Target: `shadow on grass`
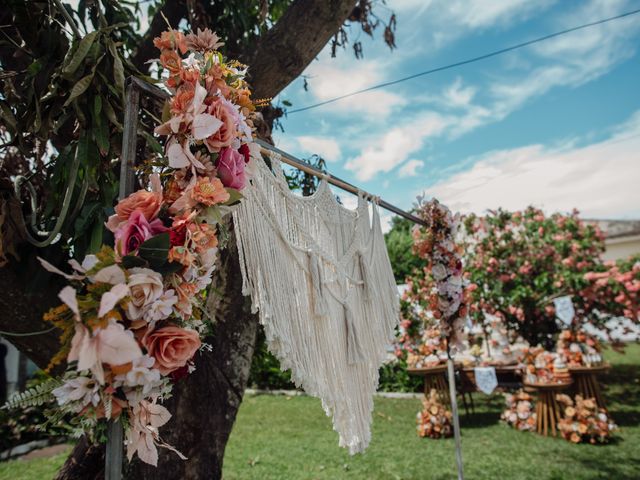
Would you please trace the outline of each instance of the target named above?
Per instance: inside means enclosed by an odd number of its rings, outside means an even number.
[[[594,473],[593,477],[588,478],[601,479],[614,479],[619,480],[626,479],[639,478],[635,475],[630,474],[630,471],[640,472],[640,459],[636,458],[627,458],[623,464],[600,457],[589,455],[580,455],[576,460],[589,470]]]
[[[460,417],[460,424],[461,428],[482,428],[499,424],[500,414],[495,412],[475,412],[477,413],[472,413],[468,416],[464,415]]]

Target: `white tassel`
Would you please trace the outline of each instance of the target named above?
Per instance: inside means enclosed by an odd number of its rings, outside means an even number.
[[[363,285],[364,291],[364,297],[365,301],[369,302],[376,298],[375,293],[371,291],[374,289],[373,280],[370,270],[369,266],[364,255],[362,251],[359,251],[358,254],[359,263]]]
[[[359,337],[356,331],[355,322],[351,308],[347,305],[345,305],[344,309],[347,338],[347,360],[349,365],[359,364],[364,362],[364,357],[361,346],[359,341]]]
[[[309,270],[313,287],[313,308],[315,316],[326,316],[328,312],[328,306],[324,291],[324,282],[319,257],[315,252],[308,252],[309,260]]]

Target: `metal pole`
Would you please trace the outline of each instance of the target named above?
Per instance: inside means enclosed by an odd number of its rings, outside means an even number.
[[[460,430],[459,419],[456,395],[454,364],[453,359],[449,356],[447,362],[449,389],[453,420],[454,434],[456,453],[456,457],[458,473],[458,480],[464,480],[462,455]]]
[[[268,155],[271,151],[281,156],[283,162],[318,178],[325,178],[329,183],[353,194],[358,194],[360,191],[370,196],[372,195],[347,182],[333,175],[321,172],[305,162],[259,139],[254,141],[259,144],[263,153]],[[410,220],[415,223],[425,226],[428,226],[422,219],[395,206],[380,198],[378,204],[383,208]]]
[[[119,420],[108,420],[107,441],[105,459],[105,480],[122,480],[123,451],[124,443],[122,422]]]
[[[123,141],[121,159],[119,196],[120,201],[135,191],[135,174],[138,116],[140,95],[139,83],[130,77],[127,82],[125,97],[125,111],[123,129]],[[123,426],[121,420],[108,420],[107,439],[105,461],[105,480],[122,480],[124,439]]]

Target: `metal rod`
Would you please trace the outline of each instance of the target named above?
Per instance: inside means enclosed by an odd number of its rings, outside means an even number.
[[[254,141],[259,144],[263,153],[268,154],[272,152],[279,154],[282,158],[283,162],[318,178],[325,178],[329,183],[355,195],[359,192],[363,192],[367,195],[372,196],[372,195],[345,181],[333,175],[324,173],[318,170],[307,163],[273,146],[262,140],[258,139]],[[380,198],[378,203],[381,207],[405,218],[415,223],[425,226],[428,226],[422,219],[391,204]]]
[[[126,84],[125,101],[125,113],[124,117],[120,177],[119,199],[122,200],[135,191],[135,175],[138,119],[139,113],[140,91],[158,95],[149,88],[144,88],[144,84],[153,87],[130,76]],[[108,419],[107,438],[105,460],[105,480],[121,480],[123,467],[124,434],[122,422],[119,418],[114,420]]]
[[[122,480],[123,453],[124,444],[123,439],[123,426],[121,421],[119,419],[115,420],[108,420],[107,439],[105,459],[105,480]]]
[[[459,419],[456,395],[454,364],[453,359],[449,356],[447,363],[449,387],[450,399],[452,411],[455,444],[458,475],[458,480],[464,480],[463,465],[462,456],[461,439]]]

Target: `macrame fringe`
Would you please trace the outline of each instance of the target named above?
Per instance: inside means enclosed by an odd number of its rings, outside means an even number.
[[[233,213],[243,281],[243,292],[251,296],[253,310],[258,311],[269,349],[279,360],[283,370],[291,369],[292,380],[309,394],[320,398],[326,414],[332,417],[334,429],[339,433],[341,446],[348,448],[351,454],[362,452],[370,442],[374,392],[377,388],[380,366],[385,359],[399,319],[398,294],[383,238],[377,209],[374,205],[371,222],[367,202],[360,195],[357,210],[351,211],[338,204],[326,181],[321,181],[317,191],[312,197],[301,197],[290,192],[277,157],[272,157],[273,174],[261,159],[255,159],[255,172],[250,186],[243,190],[244,199]]]

